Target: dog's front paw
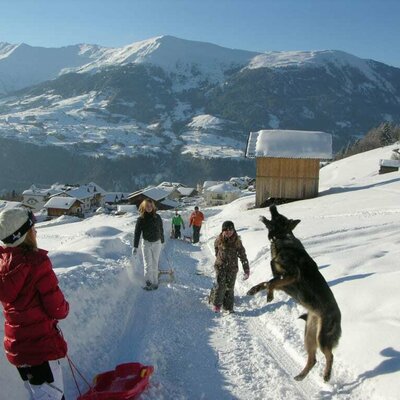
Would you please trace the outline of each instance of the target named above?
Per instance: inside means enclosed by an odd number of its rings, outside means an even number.
[[[259,291],[267,289],[269,284],[267,283],[269,282],[263,282],[251,288],[247,293],[247,295],[253,295],[259,292]]]
[[[254,287],[253,287],[247,292],[248,293],[246,294],[251,296],[257,293],[258,291],[256,286]]]
[[[274,295],[272,290],[269,290],[267,294],[267,302],[271,302],[274,298]]]

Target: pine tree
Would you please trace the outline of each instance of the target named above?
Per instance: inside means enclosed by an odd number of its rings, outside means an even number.
[[[381,146],[387,146],[393,143],[394,143],[394,138],[392,132],[392,127],[390,123],[386,122],[384,123],[383,124],[381,130],[380,138],[380,142]]]

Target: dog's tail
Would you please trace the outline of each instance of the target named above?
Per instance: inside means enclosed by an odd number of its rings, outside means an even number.
[[[333,314],[329,314],[325,316],[322,316],[321,324],[321,328],[319,336],[319,341],[321,348],[329,348],[331,349],[337,346],[342,333],[341,326],[341,315],[339,310]]]

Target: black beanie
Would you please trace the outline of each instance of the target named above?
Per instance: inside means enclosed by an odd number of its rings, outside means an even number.
[[[225,221],[224,223],[223,221],[222,227],[222,231],[229,230],[235,230],[234,223],[231,221]]]

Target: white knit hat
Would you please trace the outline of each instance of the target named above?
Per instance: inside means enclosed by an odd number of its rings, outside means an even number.
[[[27,233],[31,228],[34,225],[35,219],[32,212],[30,210],[20,207],[14,207],[0,212],[0,239],[4,244],[4,246],[11,247],[15,247],[23,243],[26,237]]]

